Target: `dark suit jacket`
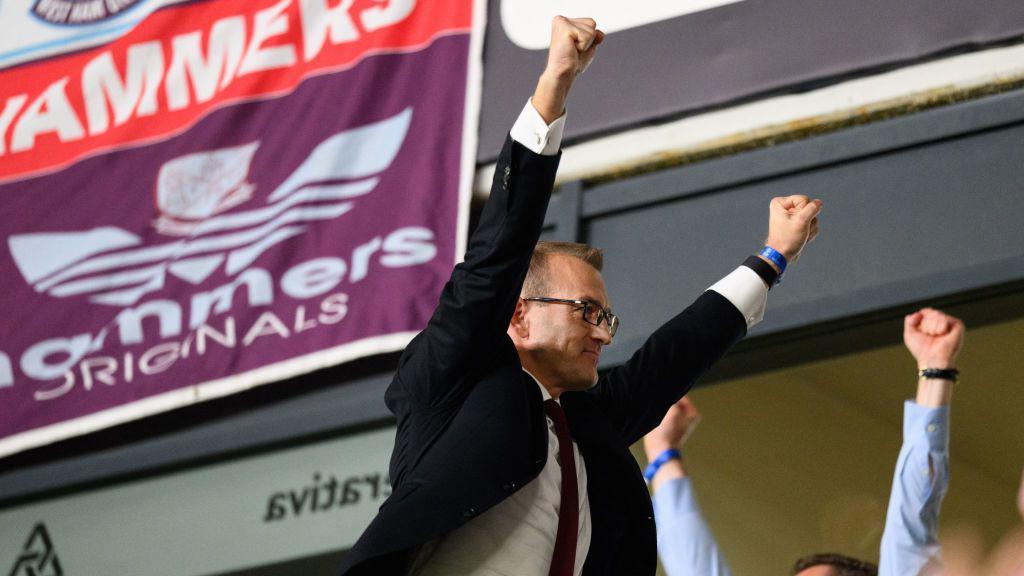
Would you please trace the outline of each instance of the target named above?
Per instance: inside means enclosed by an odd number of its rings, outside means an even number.
[[[390,468],[393,492],[363,535],[343,559],[342,574],[403,574],[411,550],[450,531],[503,500],[540,474],[547,457],[547,430],[540,389],[521,368],[517,353],[506,332],[542,225],[559,157],[537,155],[508,138],[498,160],[491,194],[462,264],[456,266],[429,324],[407,347],[384,400],[397,419],[397,437]],[[585,461],[593,531],[583,574],[655,574],[656,542],[652,508],[644,481],[628,447],[657,425],[669,407],[689,390],[694,381],[746,333],[743,315],[722,296],[710,290],[656,331],[628,362],[604,375],[594,389],[560,395],[573,437]]]

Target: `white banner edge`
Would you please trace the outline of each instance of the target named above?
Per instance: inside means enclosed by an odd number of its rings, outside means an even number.
[[[33,429],[0,439],[0,459],[23,451],[157,414],[207,401],[349,361],[375,354],[395,352],[403,349],[419,331],[407,331],[358,340],[245,372],[159,394],[80,417]]]

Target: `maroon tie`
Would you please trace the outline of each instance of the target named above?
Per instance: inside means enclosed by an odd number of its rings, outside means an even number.
[[[578,530],[578,491],[573,446],[565,414],[560,405],[554,399],[547,399],[545,403],[545,411],[553,422],[559,447],[559,460],[562,474],[559,519],[549,576],[573,576],[574,571]]]

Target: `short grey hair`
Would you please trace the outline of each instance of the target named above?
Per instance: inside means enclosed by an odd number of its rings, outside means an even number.
[[[575,258],[588,264],[600,272],[603,266],[603,253],[601,249],[580,243],[555,241],[541,241],[536,244],[521,294],[532,297],[537,296],[545,296],[549,288],[549,262],[552,255],[560,254]]]

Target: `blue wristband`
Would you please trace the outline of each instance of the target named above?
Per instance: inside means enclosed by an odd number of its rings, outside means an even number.
[[[651,482],[653,478],[662,465],[672,459],[681,459],[682,457],[680,452],[677,449],[671,448],[665,450],[652,461],[648,465],[645,469],[643,474],[647,482]]]
[[[787,260],[782,254],[769,246],[765,246],[760,250],[759,255],[765,257],[777,266],[779,270],[779,279],[775,282],[778,283],[787,266]]]

